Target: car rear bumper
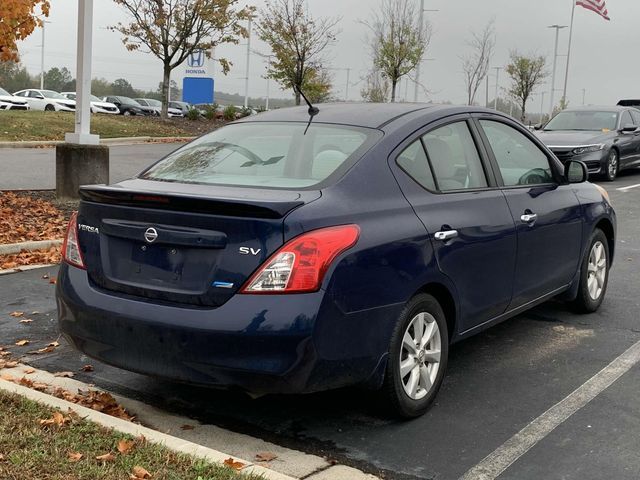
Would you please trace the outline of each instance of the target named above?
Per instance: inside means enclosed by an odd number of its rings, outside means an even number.
[[[351,330],[362,331],[368,322],[372,328],[377,318],[388,318],[388,309],[352,315],[343,315],[322,291],[310,294],[284,296],[252,295],[236,295],[223,305],[214,309],[171,306],[148,302],[138,298],[118,296],[91,286],[86,271],[62,264],[57,284],[57,301],[60,330],[77,349],[91,357],[117,367],[144,374],[194,384],[239,388],[256,393],[305,393],[371,381],[377,383],[379,379],[371,379],[384,356],[388,339],[361,344],[354,341]],[[344,324],[344,331],[335,331],[335,325]]]

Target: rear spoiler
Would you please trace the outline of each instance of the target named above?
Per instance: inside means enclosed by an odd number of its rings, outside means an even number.
[[[133,190],[100,185],[80,186],[79,194],[82,201],[133,207],[150,208],[164,210],[179,211],[228,216],[262,218],[282,218],[289,212],[305,203],[305,199],[298,193],[290,192],[281,196],[286,198],[278,198],[274,195],[269,195],[269,198],[257,198],[266,196],[258,194],[253,198],[228,198],[216,195],[214,199],[203,195],[196,195],[184,193],[144,190]]]

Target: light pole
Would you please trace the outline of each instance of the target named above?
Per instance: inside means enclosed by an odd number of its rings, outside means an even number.
[[[269,110],[270,85],[270,77],[267,75],[266,79],[267,83],[266,89],[266,93],[265,110]],[[264,54],[259,51],[255,50],[252,50],[252,54],[253,53],[263,58],[266,58],[268,63],[268,69],[270,68],[271,64],[271,59],[273,55],[271,54]]]
[[[540,123],[543,123],[544,119],[544,103],[545,91],[541,92],[541,102],[540,115],[541,115],[540,119]]]
[[[583,88],[582,91],[582,104],[584,107],[585,103],[586,89]]]
[[[41,57],[41,63],[40,86],[40,90],[44,89],[44,69],[45,47],[45,24],[47,23],[51,23],[50,21],[42,20],[42,34]]]
[[[245,85],[245,89],[244,108],[248,108],[249,88],[250,61],[251,45],[251,37],[252,19],[249,17],[248,24],[247,51],[246,54],[246,70]]]
[[[501,67],[494,67],[496,71],[496,80],[495,91],[494,106],[494,110],[497,110],[498,95],[499,87],[499,71],[503,68]]]
[[[554,56],[552,74],[550,93],[550,103],[549,116],[551,116],[553,112],[554,104],[554,96],[555,82],[557,62],[558,53],[558,49],[559,31],[562,29],[568,27],[565,25],[560,25],[557,24],[546,27],[548,28],[552,28],[556,30],[555,35],[555,39]]]
[[[434,9],[424,9],[424,0],[421,0],[419,16],[419,22],[420,32],[421,34],[424,27],[424,12],[437,12],[440,10]],[[420,78],[421,62],[418,62],[416,69],[416,75],[414,89],[414,102],[418,102],[418,91],[420,83]]]

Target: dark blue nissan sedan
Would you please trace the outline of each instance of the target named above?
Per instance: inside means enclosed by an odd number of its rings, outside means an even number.
[[[358,384],[379,391],[392,410],[405,418],[423,414],[435,397],[445,374],[449,345],[558,295],[582,312],[594,312],[604,299],[615,244],[616,220],[605,189],[586,182],[586,165],[573,160],[563,166],[535,136],[509,117],[481,108],[404,104],[324,104],[317,112],[301,107],[261,114],[226,126],[183,146],[132,179],[109,186],[82,187],[79,211],[70,221],[56,290],[60,329],[77,349],[100,361],[136,372],[194,384],[239,388],[252,393],[304,393]]]

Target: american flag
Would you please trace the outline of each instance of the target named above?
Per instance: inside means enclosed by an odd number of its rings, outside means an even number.
[[[604,18],[606,20],[610,20],[606,6],[605,0],[577,0],[576,5],[584,7],[586,9],[593,11]]]

